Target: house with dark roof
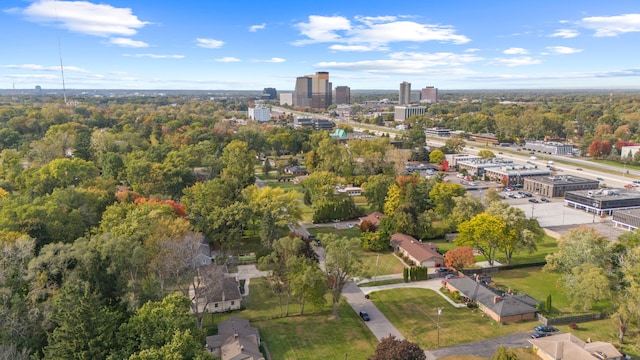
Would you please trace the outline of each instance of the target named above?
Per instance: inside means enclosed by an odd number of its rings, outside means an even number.
[[[303,176],[308,174],[307,170],[298,166],[285,166],[283,170],[284,173],[296,176]]]
[[[212,353],[223,360],[263,360],[265,359],[259,348],[261,341],[258,329],[250,326],[249,320],[243,318],[231,317],[226,320],[219,323],[218,328],[218,334],[206,337],[206,348]]]
[[[202,295],[196,296],[196,287],[200,289],[211,286],[211,284],[205,284],[206,278],[200,278],[196,277],[193,283],[189,288],[189,294],[192,302],[197,302],[196,306],[199,312],[204,312],[215,313],[231,311],[240,309],[242,297],[239,286],[239,281],[234,277],[228,276],[226,266],[222,265],[220,267],[219,273],[224,276],[220,281],[220,284],[212,287],[216,290],[207,291],[207,295],[203,296]],[[217,265],[208,265],[212,267]]]
[[[487,287],[480,280],[476,281],[468,277],[459,277],[445,280],[445,287],[450,291],[458,291],[460,295],[469,299],[477,303],[479,309],[497,322],[505,323],[535,319],[537,310],[536,309],[537,301],[526,294],[522,294],[514,295],[501,293]]]
[[[378,229],[380,224],[380,220],[385,216],[383,213],[375,211],[363,217],[359,217],[359,222],[360,226],[364,221],[366,221],[372,224],[375,229]]]
[[[444,256],[437,252],[437,247],[435,244],[428,242],[424,243],[406,234],[396,233],[391,236],[391,245],[395,252],[399,253],[409,258],[416,266],[431,267],[437,267],[444,264]]]
[[[573,360],[594,359],[623,360],[623,355],[610,343],[597,341],[595,342],[585,342],[570,333],[565,333],[536,339],[529,340],[536,354],[543,360]]]

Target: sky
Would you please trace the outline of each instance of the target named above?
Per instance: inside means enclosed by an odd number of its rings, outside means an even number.
[[[32,89],[39,84],[44,89],[62,89],[61,62],[66,89],[120,89],[259,90],[265,87],[274,87],[281,91],[294,89],[296,77],[328,70],[333,86],[350,86],[353,90],[376,89],[398,89],[401,81],[411,82],[413,91],[431,85],[443,90],[488,89],[640,89],[640,2],[636,0],[593,1],[583,0],[496,1],[490,0],[425,1],[361,0],[324,1],[134,0],[68,1],[56,0],[1,0],[0,5],[0,89]]]

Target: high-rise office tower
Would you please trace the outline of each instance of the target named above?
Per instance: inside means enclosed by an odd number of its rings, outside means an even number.
[[[319,109],[324,110],[332,103],[332,84],[329,80],[329,72],[316,72],[316,75],[308,75],[296,78],[296,82],[294,100],[294,106],[299,107],[310,107],[314,109]]]
[[[410,104],[411,98],[411,84],[405,81],[400,84],[399,97],[399,105],[406,105]]]
[[[262,93],[261,98],[263,100],[271,100],[276,99],[278,98],[277,91],[275,88],[264,88]]]
[[[438,101],[438,89],[433,86],[427,86],[421,90],[420,97],[420,102],[431,103],[437,103]]]
[[[335,89],[335,95],[334,99],[336,105],[350,104],[350,88],[347,86],[337,86]]]

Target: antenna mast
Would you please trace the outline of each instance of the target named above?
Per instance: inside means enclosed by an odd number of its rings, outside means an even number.
[[[62,81],[63,95],[64,103],[67,104],[66,90],[64,74],[64,70],[62,57],[61,44],[60,38],[60,34],[58,31],[57,42],[58,42],[59,58],[61,74]],[[58,21],[58,16],[57,11],[56,0],[54,0],[54,9],[56,20],[57,23]]]

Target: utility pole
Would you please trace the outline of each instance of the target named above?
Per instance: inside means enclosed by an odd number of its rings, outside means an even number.
[[[438,317],[437,318],[437,348],[439,348],[440,332],[440,319],[443,308],[442,307],[438,307],[437,310]]]

